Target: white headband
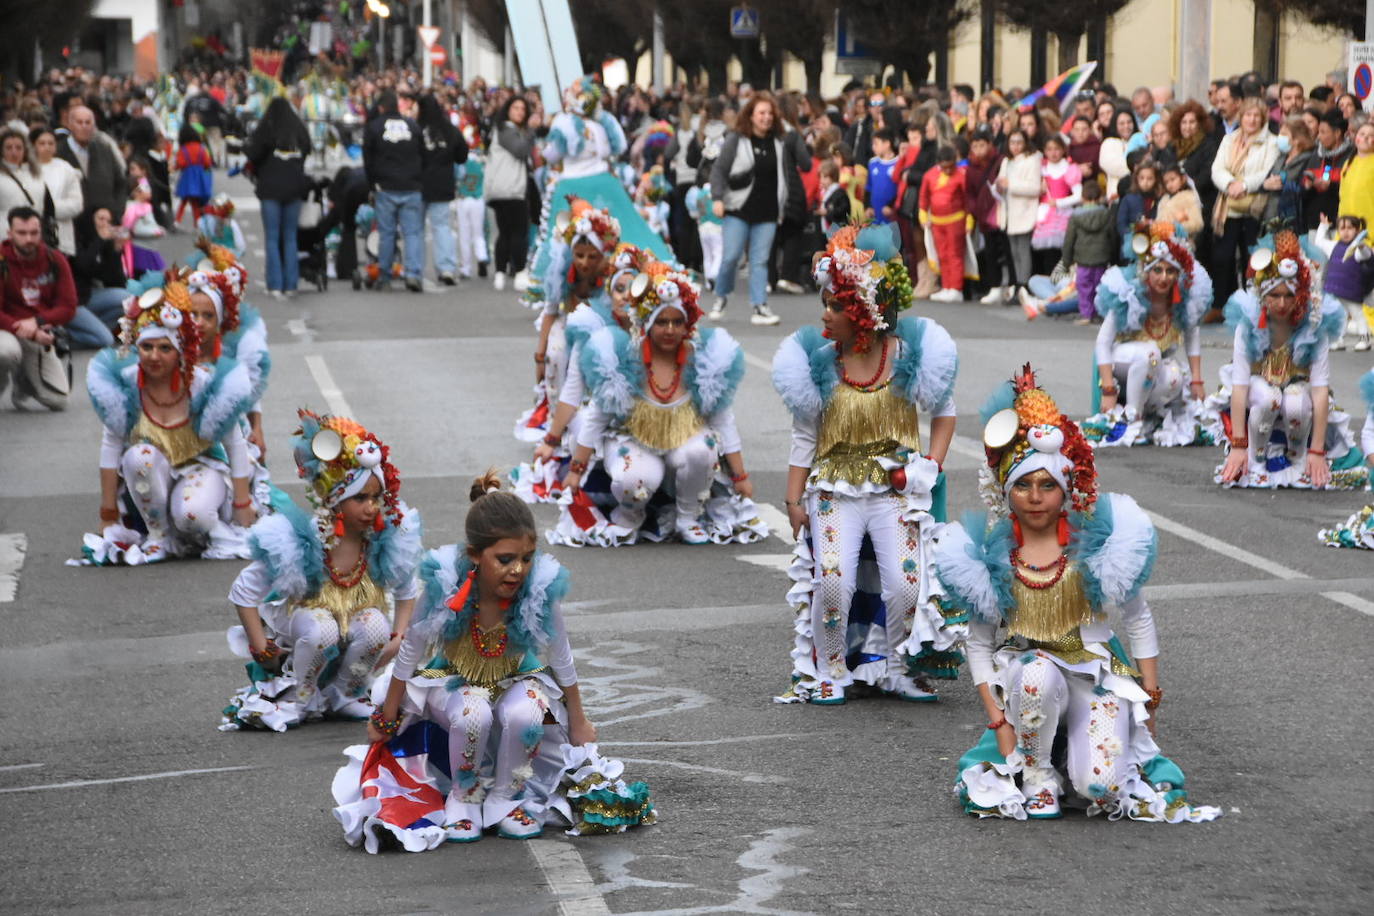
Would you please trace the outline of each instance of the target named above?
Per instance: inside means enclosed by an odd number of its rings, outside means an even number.
[[[1038,470],[1047,470],[1067,495],[1070,489],[1069,479],[1074,463],[1061,452],[1043,452],[1032,449],[1022,461],[1011,470],[1004,485],[1004,491],[1008,493],[1017,480]]]
[[[325,500],[327,507],[333,508],[343,501],[359,493],[366,485],[369,479],[374,475],[385,492],[385,480],[381,464],[374,467],[358,467],[349,471],[343,480],[332,489]]]

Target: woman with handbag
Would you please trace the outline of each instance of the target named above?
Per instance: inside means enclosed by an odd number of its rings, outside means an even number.
[[[24,134],[10,127],[0,131],[0,181],[0,220],[14,207],[27,206],[43,215],[46,188],[32,148]],[[56,248],[57,238],[48,238],[49,230],[48,221],[44,219],[44,243]],[[7,220],[0,228],[0,241],[9,236]]]
[[[1215,302],[1226,302],[1238,287],[1238,266],[1246,263],[1259,235],[1259,220],[1264,215],[1268,197],[1262,185],[1280,154],[1277,138],[1268,132],[1268,113],[1261,99],[1246,99],[1241,105],[1238,128],[1221,140],[1212,168],[1212,180],[1219,192],[1212,216],[1212,227],[1216,240],[1214,249],[1212,274],[1215,286]]]

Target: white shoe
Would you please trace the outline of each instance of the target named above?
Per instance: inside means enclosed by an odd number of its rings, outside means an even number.
[[[882,689],[887,694],[908,702],[933,702],[938,700],[938,695],[932,686],[921,680],[903,675],[890,675],[883,678]]]
[[[770,326],[780,324],[780,317],[773,313],[767,305],[762,305],[754,306],[750,320],[752,325],[763,326]]]
[[[1333,341],[1330,345],[1329,349],[1332,351],[1343,351],[1346,347],[1346,342],[1344,336],[1344,334]]]
[[[814,705],[843,705],[846,701],[845,686],[827,680],[821,682],[815,691],[810,695],[809,702]]]
[[[1353,347],[1353,350],[1361,352],[1368,351],[1371,349],[1371,341],[1370,337],[1366,336],[1360,339]]]
[[[728,297],[718,295],[708,314],[708,318],[713,321],[719,321],[724,318],[728,302]]]
[[[1058,794],[1054,787],[1049,785],[1025,785],[1022,790],[1027,799],[1025,810],[1028,817],[1035,819],[1054,819],[1062,816]]]
[[[495,290],[500,291],[504,290],[506,285],[506,274],[498,270],[494,275],[493,284]]]
[[[445,841],[449,843],[468,843],[477,841],[482,838],[482,829],[475,822],[469,819],[463,819],[450,824],[444,825]]]
[[[805,290],[798,284],[789,280],[780,280],[777,285],[779,290],[786,293],[796,295],[804,294]]]
[[[522,292],[526,291],[530,285],[530,278],[527,270],[523,270],[514,275],[513,281],[513,287],[515,291]]]
[[[962,291],[950,288],[942,289],[930,297],[931,301],[949,303],[962,301],[963,297]]]
[[[498,835],[504,838],[522,840],[538,837],[542,832],[542,826],[539,822],[528,816],[522,806],[514,810],[500,821],[498,827]]]
[[[1006,298],[1003,289],[998,287],[992,287],[979,301],[981,304],[988,305],[1000,304]]]
[[[699,545],[708,543],[710,539],[705,530],[694,520],[685,522],[680,519],[675,525],[675,529],[678,536],[684,543],[692,545]]]

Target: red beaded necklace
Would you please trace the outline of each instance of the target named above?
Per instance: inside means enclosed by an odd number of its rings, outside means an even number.
[[[477,622],[476,615],[474,615],[470,625],[470,633],[475,649],[484,658],[497,658],[505,654],[509,638],[507,632],[502,625],[501,634],[494,649],[489,648],[482,631]]]
[[[652,361],[652,352],[650,342],[646,339],[643,344],[642,352],[647,381],[651,392],[656,399],[666,403],[674,397],[680,386],[684,370],[686,355],[686,349],[685,344],[679,344],[675,358],[676,366],[671,385],[664,389],[659,386],[654,379]]]
[[[836,360],[839,368],[842,381],[848,386],[864,392],[870,392],[877,389],[885,371],[888,348],[888,341],[884,340],[880,354],[880,358],[877,370],[873,377],[864,383],[850,378],[846,370],[841,349],[837,345],[836,352]]]
[[[148,412],[146,402],[144,408],[144,416],[157,427],[168,430],[177,429],[186,425],[191,419],[190,415],[173,423],[164,423],[155,418]],[[184,394],[170,402],[165,403],[157,400],[145,391],[140,391],[140,397],[158,407],[165,409],[175,407],[185,399]]]
[[[1026,587],[1036,590],[1043,590],[1051,588],[1059,583],[1067,569],[1068,557],[1066,553],[1061,553],[1057,560],[1044,566],[1036,566],[1022,560],[1019,547],[1012,549],[1011,554],[1012,565],[1016,578]],[[1054,576],[1050,580],[1040,581],[1029,579],[1023,574],[1022,569],[1034,572],[1046,572],[1054,569]]]
[[[367,553],[365,548],[360,548],[358,559],[353,568],[345,575],[341,576],[333,567],[330,553],[326,552],[325,557],[325,566],[332,582],[341,588],[348,589],[352,588],[358,584],[366,573],[368,565]]]

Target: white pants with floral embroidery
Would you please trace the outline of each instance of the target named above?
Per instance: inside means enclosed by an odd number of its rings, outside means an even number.
[[[119,471],[148,530],[150,543],[157,544],[182,535],[203,541],[220,520],[231,495],[225,474],[196,460],[174,469],[162,451],[151,444],[141,443],[129,447],[121,457]]]
[[[1263,463],[1268,456],[1271,434],[1277,425],[1288,439],[1284,451],[1294,464],[1305,458],[1313,419],[1313,404],[1310,384],[1303,382],[1296,382],[1282,388],[1272,385],[1260,376],[1252,375],[1248,387],[1249,408],[1248,419],[1249,461]]]
[[[618,503],[610,515],[611,522],[634,531],[643,524],[649,500],[670,474],[674,482],[678,518],[680,522],[695,521],[701,516],[719,462],[714,437],[709,429],[702,429],[677,448],[665,451],[650,448],[625,435],[606,444],[603,462],[611,481],[611,491]]]
[[[287,628],[291,643],[291,672],[296,680],[297,700],[310,709],[320,691],[319,679],[334,650],[341,655],[336,681],[337,691],[329,691],[336,707],[350,699],[364,696],[373,678],[373,668],[389,640],[390,623],[384,613],[376,608],[366,608],[351,615],[347,636],[341,636],[337,621],[331,612],[323,608],[302,606],[292,611]]]
[[[1163,356],[1156,344],[1146,341],[1132,341],[1115,345],[1113,349],[1113,376],[1124,389],[1125,397],[1122,403],[1135,409],[1138,417],[1160,413],[1168,405],[1183,395],[1190,376],[1189,372],[1176,356]]]

